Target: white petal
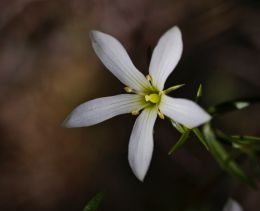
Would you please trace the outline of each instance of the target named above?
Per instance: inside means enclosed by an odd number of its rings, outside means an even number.
[[[168,77],[173,70],[176,66],[181,57],[183,48],[182,37],[181,33],[178,27],[176,26],[167,31],[160,39],[158,43],[153,52],[150,65],[149,68],[149,72],[152,77],[152,81],[154,86],[160,90],[163,90],[165,82]]]
[[[153,151],[153,129],[154,125],[157,115],[157,109],[144,109],[140,115],[138,117],[134,125],[131,135],[129,145],[128,158],[131,169],[132,168],[133,172],[140,181],[144,181],[143,180],[149,167]]]
[[[243,211],[242,207],[234,200],[233,199],[229,199],[225,205],[223,209],[223,211]]]
[[[191,128],[196,127],[204,123],[209,121],[212,117],[206,112],[198,105],[192,101],[186,99],[176,98],[172,98],[168,96],[164,95],[161,97],[161,101],[159,109],[161,110],[161,112],[175,121],[186,126],[186,127]]]
[[[77,127],[90,126],[96,124],[120,114],[129,113],[143,108],[142,97],[138,95],[132,94],[122,94],[120,95],[100,98],[88,101],[76,107],[66,119],[63,124],[63,126],[68,127]]]
[[[119,41],[113,37],[107,34],[97,31],[93,31],[89,34],[92,42],[92,45],[97,55],[108,69],[124,84],[134,89],[139,91],[151,85],[149,83],[142,73],[138,70],[136,68],[133,64],[126,51]]]

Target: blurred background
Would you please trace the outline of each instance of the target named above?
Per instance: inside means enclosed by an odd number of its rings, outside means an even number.
[[[201,105],[205,107],[236,98],[259,95],[260,87],[260,2],[256,0],[164,0],[158,1],[137,0],[0,0],[0,7],[0,211],[80,211],[91,197],[101,190],[106,194],[99,210],[149,211],[220,210],[230,195],[240,202],[246,211],[258,211],[260,206],[260,192],[245,185],[224,173],[197,139],[191,137],[174,156],[168,156],[168,152],[173,144],[178,140],[179,135],[168,121],[158,120],[155,129],[155,147],[152,162],[144,183],[139,182],[131,172],[127,159],[127,150],[129,138],[135,117],[130,115],[123,115],[92,127],[67,129],[60,126],[67,115],[79,104],[94,98],[123,93],[123,86],[102,64],[93,51],[88,35],[89,31],[95,29],[108,33],[119,39],[126,48],[134,63],[144,74],[148,74],[147,48],[155,45],[160,36],[173,25],[178,25],[183,33],[184,51],[181,61],[167,81],[166,86],[185,83],[185,87],[173,93],[172,96],[194,99],[198,85],[202,82],[204,90]],[[260,135],[259,119],[260,115],[260,106],[256,105],[240,112],[233,112],[216,119],[214,123],[230,134]]]

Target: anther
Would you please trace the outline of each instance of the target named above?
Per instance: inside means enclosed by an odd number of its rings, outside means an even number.
[[[131,114],[135,116],[139,115],[139,110],[134,110],[136,111],[132,111]]]
[[[150,101],[151,98],[150,95],[145,95],[145,100],[146,102]]]
[[[157,113],[159,117],[159,118],[164,119],[165,119],[164,114],[160,111],[157,112]]]
[[[148,74],[147,76],[146,74],[146,78],[150,83],[152,81],[152,77]]]
[[[124,90],[128,93],[132,93],[133,90],[129,87],[124,87]]]

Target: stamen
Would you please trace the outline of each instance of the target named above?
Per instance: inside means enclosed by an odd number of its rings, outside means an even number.
[[[129,87],[124,87],[124,90],[128,93],[132,93],[134,91]]]
[[[152,77],[148,74],[147,76],[146,74],[146,78],[150,83],[152,81]]]
[[[146,102],[150,101],[150,97],[151,99],[150,95],[145,95],[145,100]]]
[[[158,110],[157,115],[158,113],[159,118],[164,119],[165,119],[164,114],[162,112]]]
[[[131,114],[135,116],[139,115],[139,110],[134,110],[136,111],[132,111]]]

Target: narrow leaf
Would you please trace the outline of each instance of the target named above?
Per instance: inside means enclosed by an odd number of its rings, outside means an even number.
[[[199,129],[197,128],[193,128],[192,130],[196,136],[198,138],[208,151],[209,151],[209,149],[206,141],[203,135]]]
[[[241,142],[252,142],[250,143],[254,142],[253,143],[255,142],[260,144],[260,137],[250,136],[233,135],[230,137],[235,140],[237,140]]]
[[[100,205],[101,202],[103,198],[103,193],[101,192],[97,194],[88,202],[88,204],[84,207],[83,211],[96,211]]]
[[[246,108],[249,106],[253,105],[251,104],[259,103],[260,101],[260,96],[256,97],[244,98],[234,100],[221,103],[215,106],[212,106],[208,108],[208,112],[213,115],[214,114],[219,114],[228,112],[232,111],[239,110]]]
[[[170,87],[162,92],[164,92],[164,94],[167,94],[182,87],[186,85],[184,84],[179,84],[181,85],[177,85]]]
[[[196,103],[202,95],[202,84],[200,84],[197,91],[196,98]]]
[[[185,142],[188,138],[190,134],[190,130],[187,130],[187,131],[183,133],[177,142],[172,148],[169,152],[168,155],[171,155],[176,152],[176,150],[180,148]]]
[[[259,137],[249,136],[234,135],[232,136],[227,135],[221,131],[220,130],[216,130],[216,137],[220,139],[228,142],[231,143],[234,148],[237,148],[243,151],[243,152],[250,153],[250,151],[253,151],[260,150],[260,139]]]
[[[174,127],[181,133],[182,133],[182,134],[186,132],[186,130],[189,130],[185,128],[185,127],[171,119],[171,122]]]
[[[222,168],[228,172],[232,175],[235,176],[248,183],[249,185],[254,186],[254,184],[252,180],[246,176],[244,172],[243,171],[231,157],[224,148],[221,144],[216,138],[214,133],[211,128],[209,124],[207,124],[203,127],[203,131],[205,139],[209,148],[209,150],[213,156]]]

